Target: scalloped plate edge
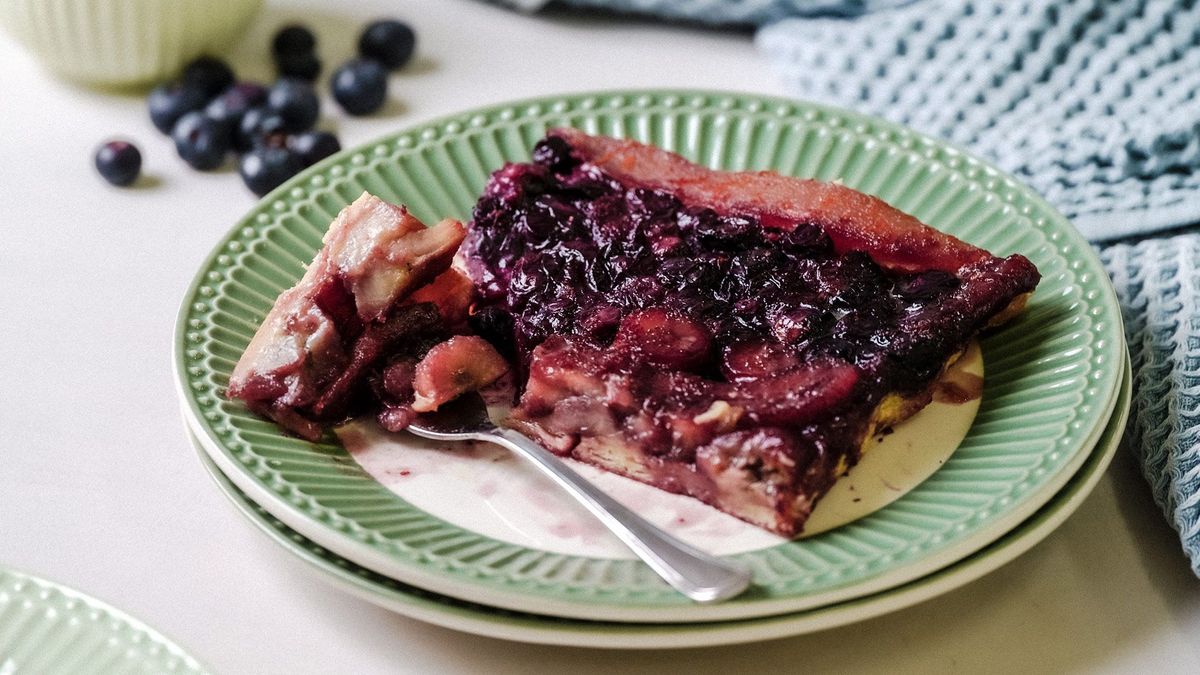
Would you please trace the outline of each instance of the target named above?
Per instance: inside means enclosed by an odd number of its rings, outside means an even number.
[[[1002,519],[993,520],[986,529],[972,533],[971,546],[962,546],[966,539],[957,540],[956,545],[966,549],[951,554],[946,548],[913,564],[815,593],[745,603],[705,606],[699,609],[694,605],[653,605],[622,604],[619,599],[582,601],[523,589],[499,588],[473,578],[455,576],[413,560],[399,560],[314,519],[311,515],[289,504],[281,494],[266,495],[263,502],[275,515],[340,554],[407,581],[445,593],[487,598],[492,604],[561,615],[629,621],[691,622],[701,620],[719,621],[791,612],[875,592],[917,578],[977,550],[1026,518],[1054,495],[1087,458],[1083,449],[1093,446],[1110,414],[1120,379],[1119,372],[1108,381],[1103,413],[1068,460],[1056,470],[1054,478],[1037,489],[1035,500],[1028,493],[1020,499],[1021,508],[1007,511]],[[1090,250],[1069,224],[1040,198],[985,161],[979,160],[954,146],[872,117],[873,124],[907,134],[971,159],[989,175],[1024,190],[1030,200],[1045,207],[1061,227],[1059,233],[1067,240],[1081,244],[1080,255],[1089,256]],[[176,382],[191,414],[191,423],[208,449],[223,455],[207,430],[182,380],[182,340],[188,307],[185,299],[176,333]],[[531,102],[544,102],[550,97],[539,97],[455,114],[413,127],[419,129],[462,118],[471,113],[512,109]],[[805,102],[746,94],[747,98],[861,117],[857,114]],[[406,133],[399,132],[328,159],[313,169],[347,161],[347,157]],[[225,456],[225,469],[247,483],[243,487],[266,491],[266,485],[248,485],[257,479],[240,468],[234,468],[232,456]],[[726,95],[732,92],[669,91],[647,90],[642,94],[703,95]],[[635,96],[640,92],[592,92],[563,95],[569,99],[604,95]],[[1115,308],[1115,293],[1105,278],[1100,293]],[[219,253],[224,243],[238,231],[236,227],[210,255],[209,261]],[[190,300],[201,280],[198,274],[187,294]],[[293,186],[315,171],[311,170],[288,184]],[[1115,314],[1113,328],[1118,335],[1120,316]],[[1115,344],[1105,347],[1105,353],[1114,352]]]

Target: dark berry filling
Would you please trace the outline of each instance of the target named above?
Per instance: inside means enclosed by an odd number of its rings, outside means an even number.
[[[469,245],[484,316],[481,333],[500,343],[503,330],[510,330],[520,353],[525,355],[552,334],[582,337],[601,347],[611,345],[623,317],[636,310],[661,307],[697,325],[711,343],[702,353],[670,366],[717,381],[746,376],[745,350],[757,349],[775,372],[781,361],[802,362],[828,357],[849,362],[885,389],[909,390],[922,387],[958,346],[945,341],[962,339],[962,331],[945,332],[959,304],[960,279],[943,271],[899,275],[882,269],[863,253],[837,254],[819,226],[799,222],[790,229],[766,227],[752,216],[718,213],[702,206],[683,204],[671,194],[624,184],[573,158],[565,142],[552,136],[534,148],[534,163],[510,165],[496,173],[476,208]]]

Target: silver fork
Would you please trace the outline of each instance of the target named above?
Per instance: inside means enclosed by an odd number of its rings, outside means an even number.
[[[519,432],[497,426],[489,416],[483,399],[477,393],[468,393],[430,413],[420,415],[408,428],[410,432],[426,438],[443,441],[479,440],[494,443],[515,452],[533,464],[578,500],[670,585],[694,601],[705,603],[721,601],[738,595],[748,587],[753,574],[740,566],[704,552],[668,534],[637,515],[588,482],[551,453]]]

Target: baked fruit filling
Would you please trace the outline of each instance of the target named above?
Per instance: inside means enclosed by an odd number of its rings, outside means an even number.
[[[297,285],[280,295],[232,372],[226,395],[243,400],[255,412],[271,418],[292,433],[316,441],[327,426],[368,410],[376,412],[383,427],[396,431],[408,425],[417,402],[447,400],[462,393],[446,391],[496,374],[496,362],[504,363],[495,350],[478,338],[449,339],[456,328],[463,326],[471,296],[470,280],[450,266],[466,232],[461,222],[447,219],[429,228],[402,208],[365,194],[338,215],[323,240],[323,246]],[[473,357],[492,367],[483,377],[475,373],[469,381],[455,375],[452,368]],[[413,380],[418,373],[437,371],[441,363],[441,377]]]
[[[491,176],[468,228],[449,220],[427,229],[403,209],[365,195],[339,215],[303,280],[280,297],[234,371],[228,393],[300,436],[316,439],[325,427],[356,414],[373,413],[387,430],[401,430],[418,414],[515,371],[516,405],[509,422],[556,452],[677,492],[784,535],[798,534],[814,505],[859,457],[872,434],[903,420],[928,403],[938,377],[979,332],[1017,314],[1039,280],[1037,269],[1021,255],[1001,258],[939,232],[875,198],[840,185],[763,173],[715,172],[650,146],[556,129],[534,147],[533,162],[506,165]]]
[[[558,129],[537,145],[531,163],[509,165],[494,174],[474,212],[466,245],[468,267],[479,293],[472,325],[497,345],[512,345],[525,382],[512,422],[555,451],[705,502],[785,536],[798,533],[815,503],[858,458],[871,433],[907,418],[929,402],[934,381],[975,335],[996,319],[1017,313],[1040,277],[1023,256],[999,258],[935,230],[876,199],[840,185],[768,174],[711,171],[649,146]]]

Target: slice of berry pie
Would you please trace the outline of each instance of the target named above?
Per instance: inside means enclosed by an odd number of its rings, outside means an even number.
[[[871,434],[910,417],[930,401],[934,381],[980,331],[1018,314],[1040,278],[1035,266],[1020,254],[1000,258],[927,226],[882,201],[839,184],[760,173],[715,172],[654,147],[562,129],[551,132],[534,150],[532,163],[508,164],[493,175],[476,207],[464,250],[479,296],[472,318],[474,329],[502,348],[510,348],[524,383],[512,423],[555,451],[673,492],[684,493],[779,534],[796,535],[819,498],[858,460]]]
[[[454,220],[427,229],[403,209],[365,195],[340,214],[306,276],[278,300],[233,373],[228,392],[298,435],[315,439],[327,425],[369,411],[389,430],[400,430],[418,413],[494,381],[514,364],[519,397],[510,422],[557,452],[705,502],[782,535],[798,534],[814,505],[859,458],[871,435],[910,416],[929,402],[937,379],[980,331],[1018,314],[1038,282],[1038,270],[1019,254],[1003,259],[937,231],[872,197],[840,185],[771,174],[711,171],[655,147],[557,129],[535,147],[532,163],[508,164],[491,176],[467,232]],[[450,263],[457,252],[469,278]]]

